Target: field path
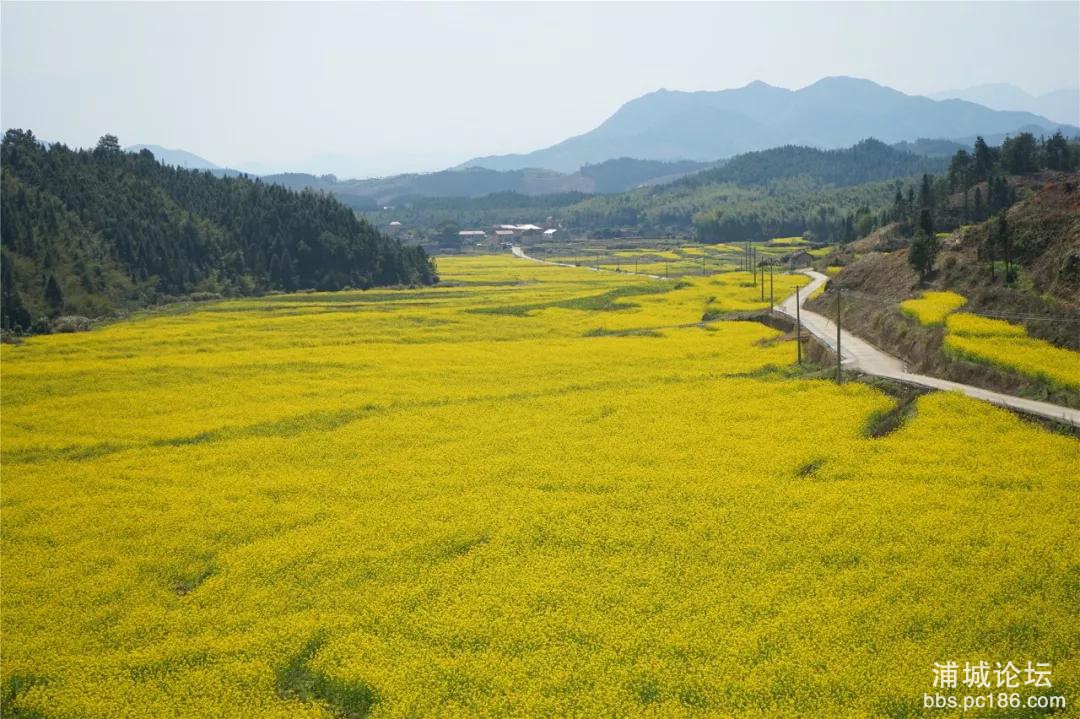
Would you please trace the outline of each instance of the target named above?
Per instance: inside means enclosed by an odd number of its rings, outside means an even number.
[[[627,270],[621,271],[593,267],[586,265],[580,265],[543,260],[527,255],[520,246],[514,245],[511,250],[515,256],[524,259],[540,263],[563,267],[583,269],[598,272],[617,272],[621,274],[627,274],[646,277],[659,280],[664,279],[662,276],[642,273],[635,273]]]
[[[841,328],[841,361],[843,366],[865,373],[927,388],[948,391],[958,391],[970,397],[1013,410],[1054,420],[1080,427],[1080,410],[1005,394],[977,387],[919,374],[909,373],[903,361],[880,350],[869,343]],[[823,315],[801,308],[802,326],[835,353],[837,326]],[[802,270],[813,279],[810,284],[800,290],[800,299],[804,302],[813,291],[828,281],[828,277],[814,270]],[[793,295],[776,306],[776,312],[792,319],[796,316],[796,299]]]
[[[930,389],[946,391],[958,391],[970,397],[1012,410],[1061,422],[1080,428],[1080,410],[1019,397],[925,375],[908,372],[903,360],[888,354],[841,328],[841,362],[844,367],[864,373]],[[834,352],[836,344],[836,324],[823,316],[802,307],[800,313],[803,327]],[[814,270],[802,270],[812,281],[798,292],[802,304],[819,287],[828,281],[828,276]],[[543,260],[527,255],[521,247],[514,245],[511,250],[516,257],[540,263],[595,271],[616,272],[611,270]],[[796,295],[792,294],[776,306],[774,311],[792,319],[796,317]],[[640,275],[656,279],[664,279],[657,275]]]

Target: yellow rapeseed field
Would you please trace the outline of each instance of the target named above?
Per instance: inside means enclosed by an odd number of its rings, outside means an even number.
[[[907,300],[900,303],[901,311],[924,325],[933,326],[943,325],[947,315],[963,306],[967,299],[957,293],[945,291],[946,292],[925,292],[919,299]]]
[[[744,247],[721,243],[717,244],[674,247],[659,249],[644,247],[637,249],[612,251],[601,248],[585,248],[574,254],[563,254],[543,255],[542,259],[554,262],[586,267],[665,277],[699,276],[734,271],[743,268]],[[777,250],[758,243],[759,248],[775,255]]]
[[[2,349],[2,680],[5,714],[54,718],[553,716],[943,717],[949,712],[922,708],[935,661],[1051,662],[1055,693],[1080,702],[1078,443],[961,395],[933,394],[919,398],[915,415],[890,435],[868,439],[863,428],[893,401],[868,385],[803,378],[791,369],[796,349],[776,331],[749,321],[695,325],[705,311],[764,307],[745,272],[667,282],[499,257],[440,259],[443,287],[273,296],[152,312],[87,333],[39,337]],[[778,298],[806,278],[776,277]]]
[[[1024,326],[1012,324],[1006,321],[961,313],[948,316],[946,326],[948,331],[944,341],[945,351],[959,356],[1042,379],[1049,384],[1080,390],[1080,354],[1071,350],[1053,345],[1045,341],[1027,336]]]

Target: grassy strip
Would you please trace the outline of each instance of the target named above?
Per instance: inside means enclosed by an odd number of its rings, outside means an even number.
[[[361,682],[345,682],[331,678],[311,668],[310,662],[325,642],[325,635],[319,632],[288,663],[277,671],[277,694],[284,699],[297,699],[304,702],[319,701],[326,705],[334,716],[344,719],[360,719],[369,715],[373,706],[378,702],[378,696],[372,688]]]
[[[633,303],[618,301],[624,298],[665,293],[678,288],[673,282],[643,284],[636,286],[619,287],[600,294],[547,302],[507,306],[503,305],[471,309],[467,311],[474,314],[489,314],[525,316],[532,312],[550,308],[560,308],[587,311],[615,311],[633,308],[639,306]]]

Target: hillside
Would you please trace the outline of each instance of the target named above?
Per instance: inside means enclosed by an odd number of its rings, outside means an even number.
[[[995,319],[1006,330],[1062,348],[1080,352],[1080,176],[1075,173],[1046,173],[1024,177],[1010,177],[1008,183],[1022,199],[1003,213],[1015,280],[1005,283],[1004,245],[998,217],[959,228],[945,241],[931,273],[922,284],[908,262],[909,247],[891,225],[846,249],[842,254],[822,260],[822,264],[847,263],[830,285],[844,290],[844,325],[884,350],[904,359],[912,370],[975,385],[1043,399],[1069,406],[1080,407],[1080,389],[1060,386],[1030,374],[948,351],[948,329],[939,325],[926,326],[905,314],[899,305],[929,292],[952,292],[964,298],[962,312]],[[832,294],[807,303],[809,308],[829,315],[834,309]],[[996,260],[991,271],[991,252]]]
[[[930,158],[892,148],[874,139],[866,139],[849,148],[834,150],[824,150],[808,147],[789,146],[739,155],[718,168],[700,172],[681,180],[680,184],[692,186],[730,182],[742,185],[761,185],[776,180],[797,177],[807,177],[826,185],[849,186],[886,179],[943,170],[948,163],[942,158]]]
[[[1035,126],[1049,135],[1061,124],[1031,113],[999,111],[961,100],[936,100],[908,95],[866,80],[847,77],[829,77],[796,91],[755,82],[738,89],[690,92],[659,90],[628,102],[599,127],[555,145],[526,154],[476,158],[465,165],[504,170],[537,167],[571,173],[583,165],[622,156],[662,160],[685,159],[711,161],[741,153],[786,145],[834,148],[848,146],[866,137],[875,137],[889,144],[921,138],[957,139],[1014,132],[1025,126]],[[1080,132],[1077,127],[1065,127],[1066,133]]]
[[[966,88],[949,90],[930,94],[931,99],[958,99],[976,103],[993,109],[1002,110],[1025,111],[1045,117],[1057,122],[1075,125],[1080,124],[1080,88],[1063,88],[1038,95],[1034,95],[1014,85],[1006,83],[990,83]]]
[[[549,218],[573,231],[603,236],[626,234],[696,234],[702,241],[741,241],[802,234],[807,229],[827,240],[836,237],[848,216],[861,210],[877,212],[893,199],[896,179],[944,170],[947,160],[904,153],[875,140],[866,140],[848,149],[828,151],[802,147],[785,147],[737,156],[720,166],[685,176],[662,186],[643,186],[625,193],[585,196],[575,193],[527,198],[513,192],[481,198],[448,198],[416,200],[389,210],[364,213],[378,226],[397,220],[414,229],[432,228],[449,220],[463,226],[485,226],[502,222],[542,222]]]
[[[180,149],[172,149],[153,144],[138,144],[124,147],[124,152],[137,154],[144,150],[151,152],[157,161],[164,165],[193,170],[204,170],[220,177],[234,177],[253,174],[231,168],[220,166],[196,154]]]
[[[105,136],[95,149],[75,151],[55,144],[46,149],[29,131],[11,130],[5,134],[0,152],[2,167],[2,326],[7,329],[43,328],[39,317],[66,314],[95,316],[195,292],[235,294],[314,287],[328,290],[405,283],[432,283],[435,271],[424,251],[386,238],[330,196],[299,192],[242,178],[222,178],[160,164],[148,150],[135,155],[122,152],[114,137]]]
[[[964,149],[971,144],[951,140],[920,138],[914,141],[904,141],[891,145],[894,149],[904,152],[931,157],[949,157],[955,154],[957,150]]]
[[[183,150],[165,148],[159,145],[136,144],[124,147],[125,152],[137,154],[143,150],[149,150],[157,160],[163,164],[179,167],[185,169],[208,170],[216,170],[223,169],[214,163],[196,154]]]
[[[390,177],[358,180],[340,180],[333,175],[316,176],[302,173],[289,173],[264,176],[262,181],[278,184],[295,189],[309,188],[332,193],[345,204],[357,210],[372,210],[382,206],[409,203],[423,198],[442,197],[474,198],[496,193],[516,193],[530,196],[573,192],[606,194],[623,192],[645,184],[662,184],[710,166],[710,163],[686,161],[672,162],[620,158],[593,165],[587,165],[570,174],[535,168],[499,171],[478,167],[462,168],[429,173],[395,175]]]

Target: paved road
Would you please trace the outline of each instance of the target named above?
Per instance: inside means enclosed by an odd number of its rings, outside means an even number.
[[[903,361],[880,350],[869,343],[841,328],[841,363],[845,368],[926,388],[947,391],[958,391],[970,397],[1013,410],[1054,420],[1080,427],[1080,410],[1014,396],[920,374],[909,373]],[[835,353],[836,344],[836,325],[824,316],[802,308],[801,318],[802,326]],[[799,299],[803,302],[816,289],[829,280],[827,276],[814,270],[803,270],[811,279],[811,283],[799,290]],[[519,246],[512,246],[514,256],[540,263],[599,271],[615,271],[542,260],[528,256]],[[775,307],[775,311],[794,319],[797,295],[793,294]],[[641,275],[657,279],[664,279],[656,275]]]
[[[841,329],[841,361],[843,366],[870,375],[883,377],[927,388],[948,391],[958,391],[968,396],[1003,407],[1080,427],[1080,410],[1009,395],[981,388],[923,375],[908,372],[903,361],[880,350],[869,343]],[[834,352],[836,343],[836,325],[826,317],[803,308],[800,313],[803,327]],[[829,280],[826,276],[813,270],[803,270],[812,280],[810,284],[800,290],[800,299],[804,301],[817,288]],[[791,318],[795,317],[795,294],[776,306],[776,311]]]

